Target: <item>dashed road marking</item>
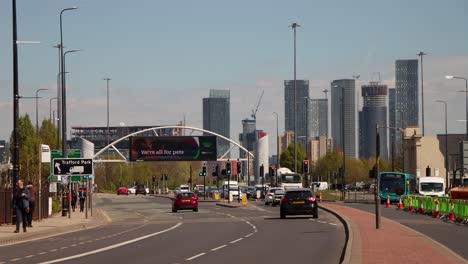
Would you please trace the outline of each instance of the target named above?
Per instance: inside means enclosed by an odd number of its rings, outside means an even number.
[[[333,223],[328,223],[331,225],[337,226],[337,224]]]
[[[67,247],[69,246],[63,246],[65,247],[61,247],[60,250],[65,249],[69,248]]]
[[[38,253],[38,255],[43,255],[48,253],[46,252],[42,252]]]
[[[22,259],[23,258],[18,258],[14,259],[11,259],[10,262],[14,262]]]
[[[58,250],[59,249],[54,249],[50,250],[50,252],[54,252]]]
[[[186,261],[190,261],[197,258],[202,256],[206,254],[207,253],[201,253],[199,254],[186,259]]]
[[[211,251],[216,251],[223,248],[227,246],[225,243],[224,245],[211,249]]]
[[[251,233],[247,235],[244,237],[247,238],[253,235],[255,233]]]
[[[328,222],[320,221],[318,220],[317,222],[326,224]]]
[[[232,244],[236,243],[244,239],[242,238],[238,238],[240,239],[237,239],[233,241],[229,242]]]
[[[24,258],[31,258],[35,256],[36,255],[29,255]]]

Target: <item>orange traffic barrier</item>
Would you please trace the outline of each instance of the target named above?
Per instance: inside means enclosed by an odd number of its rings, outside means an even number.
[[[454,204],[453,200],[451,200],[451,204],[449,218],[450,221],[455,221],[456,219],[456,217],[454,213]]]
[[[435,209],[433,215],[434,218],[439,218],[440,216],[439,207],[439,203],[438,199],[435,199],[434,201],[435,205]]]

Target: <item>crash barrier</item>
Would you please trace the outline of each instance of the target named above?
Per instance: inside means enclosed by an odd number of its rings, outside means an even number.
[[[448,218],[455,219],[459,222],[468,222],[468,200],[454,199],[447,197],[414,196],[402,196],[404,206],[404,210],[419,213],[425,214],[442,218]]]

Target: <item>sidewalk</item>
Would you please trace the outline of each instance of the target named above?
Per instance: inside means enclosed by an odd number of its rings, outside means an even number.
[[[381,217],[381,225],[379,230],[375,229],[375,215],[355,209],[332,203],[322,203],[319,205],[335,212],[345,219],[350,229],[350,237],[346,251],[344,263],[431,263],[468,263],[467,261],[443,245],[416,231],[389,219]]]
[[[71,218],[61,216],[61,214],[57,214],[53,215],[40,221],[33,221],[32,228],[28,227],[26,233],[22,232],[22,224],[20,228],[21,233],[13,233],[16,227],[15,225],[0,225],[0,247],[17,243],[40,239],[46,238],[76,231],[93,228],[94,228],[102,225],[111,220],[101,210],[93,208],[93,217],[88,209],[88,219],[85,218],[85,212],[81,213],[77,210],[71,214]]]

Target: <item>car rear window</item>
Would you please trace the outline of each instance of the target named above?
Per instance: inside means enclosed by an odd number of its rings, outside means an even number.
[[[193,197],[193,193],[181,193],[177,195],[179,196],[177,197],[184,198],[189,198]]]
[[[291,199],[306,199],[310,197],[312,197],[312,193],[309,191],[288,191],[286,194],[286,198]]]

